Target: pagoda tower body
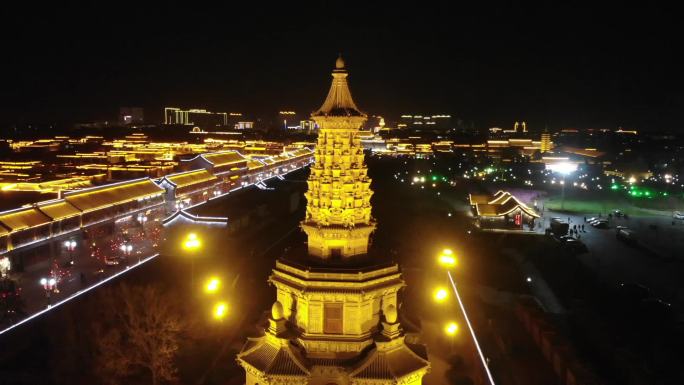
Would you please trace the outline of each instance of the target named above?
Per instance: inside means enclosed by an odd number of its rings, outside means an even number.
[[[332,86],[324,103],[311,117],[319,124],[319,136],[308,184],[306,216],[301,226],[308,238],[308,249],[294,249],[278,260],[269,280],[276,288],[277,296],[263,336],[249,339],[236,359],[246,372],[246,385],[289,384],[332,385],[404,384],[419,385],[430,366],[424,346],[407,342],[398,317],[398,292],[405,285],[397,264],[382,257],[369,254],[369,238],[375,227],[371,214],[370,199],[372,192],[357,131],[367,118],[354,104],[348,86],[344,62],[339,58],[334,69]]]

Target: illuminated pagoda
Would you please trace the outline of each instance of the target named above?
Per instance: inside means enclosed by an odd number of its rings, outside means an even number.
[[[308,183],[306,216],[301,225],[308,238],[308,249],[291,250],[278,260],[269,280],[277,289],[277,300],[274,304],[263,336],[249,339],[236,359],[246,371],[246,385],[283,384],[339,385],[358,384],[420,384],[430,367],[424,347],[407,342],[398,317],[398,292],[405,285],[397,264],[369,251],[369,238],[375,227],[371,214],[370,198],[372,193],[358,133],[367,116],[354,105],[347,83],[347,74],[342,58],[338,58],[333,73],[333,82],[325,102],[312,116],[320,128],[315,157]]]

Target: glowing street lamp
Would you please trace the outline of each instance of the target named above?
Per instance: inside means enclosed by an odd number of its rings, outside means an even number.
[[[183,243],[183,248],[186,250],[193,251],[197,249],[201,246],[201,242],[195,233],[190,233],[188,235]]]
[[[130,244],[123,244],[120,246],[120,250],[126,255],[130,255],[133,249],[133,246]]]
[[[436,289],[433,295],[434,300],[439,303],[444,302],[448,297],[448,292],[446,289],[442,288],[437,288],[439,289]]]
[[[77,242],[73,240],[68,240],[64,242],[64,246],[68,252],[69,260],[69,262],[72,266],[74,263],[74,252],[77,245]]]
[[[215,305],[212,312],[213,314],[213,318],[217,320],[221,320],[225,318],[227,316],[228,312],[228,305],[224,302],[219,302],[215,304]]]
[[[76,245],[76,241],[72,240],[67,240],[69,241],[65,241],[64,243],[65,249],[66,247],[69,251],[73,251],[75,249]]]
[[[211,294],[215,293],[219,290],[221,282],[219,278],[213,277],[208,279],[204,287],[205,292],[209,294]]]
[[[450,350],[452,354],[454,350],[454,340],[456,335],[458,334],[459,328],[458,324],[455,322],[450,322],[445,325],[445,326],[444,330],[446,335],[449,337],[450,341]]]
[[[444,249],[441,254],[438,258],[439,263],[443,266],[449,268],[455,267],[457,264],[457,260],[452,250],[450,249]]]
[[[450,322],[445,325],[445,333],[449,336],[454,336],[458,333],[459,329],[459,327],[457,323],[453,322]]]
[[[48,278],[43,277],[45,278],[41,278],[40,283],[43,287],[45,291],[45,294],[47,303],[47,307],[51,307],[51,292],[55,291],[56,285],[56,280],[54,277]]]
[[[187,251],[192,252],[198,250],[201,246],[201,242],[195,233],[189,233],[186,237],[182,244],[182,248]],[[194,291],[195,286],[194,283],[194,259],[195,258],[191,257],[191,287]]]

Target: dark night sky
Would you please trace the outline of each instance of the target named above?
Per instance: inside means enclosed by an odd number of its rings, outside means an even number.
[[[392,115],[409,112],[451,113],[482,126],[510,126],[514,120],[526,120],[538,128],[548,123],[551,127],[633,127],[645,130],[680,131],[680,111],[684,110],[681,73],[684,67],[677,57],[682,45],[678,13],[668,8],[574,7],[551,4],[543,8],[488,5],[478,9],[416,2],[412,5],[357,5],[340,1],[323,3],[303,9],[274,9],[261,1],[248,10],[226,3],[224,8],[195,5],[146,8],[118,3],[114,6],[68,7],[12,10],[1,27],[4,55],[0,128],[13,123],[82,121],[113,118],[120,106],[143,106],[148,116],[160,119],[162,106],[198,107],[263,114],[285,107],[305,112],[316,109],[325,96],[336,54],[342,51],[350,71],[350,83],[357,103],[368,113]]]

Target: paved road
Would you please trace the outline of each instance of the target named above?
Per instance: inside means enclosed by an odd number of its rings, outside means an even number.
[[[665,234],[678,234],[680,230],[684,230],[684,226],[677,226],[669,231],[664,231],[668,225],[672,227],[670,219],[659,217],[651,217],[633,218],[627,219],[611,219],[611,229],[597,229],[585,223],[585,232],[580,233],[580,239],[587,245],[589,252],[577,256],[578,260],[595,272],[601,280],[614,284],[625,282],[641,283],[651,288],[658,296],[674,305],[681,311],[684,307],[684,283],[681,279],[684,273],[684,254],[680,253],[674,258],[662,258],[637,247],[631,246],[617,239],[614,227],[618,225],[625,225],[635,229],[648,248],[658,250],[673,250],[674,245],[669,245]],[[550,218],[556,216],[566,219],[570,218],[571,226],[575,224],[584,224],[584,215],[571,214],[547,211],[544,216],[544,226],[547,227]],[[661,235],[655,235],[647,226],[653,222],[661,227]],[[671,256],[663,252],[662,256]]]
[[[91,240],[87,240],[77,237],[70,239],[76,242],[75,250],[69,251],[60,241],[55,243],[55,258],[30,266],[24,272],[11,275],[21,290],[23,317],[17,317],[11,322],[7,321],[0,325],[0,332],[13,324],[69,297],[107,278],[136,265],[140,261],[156,253],[156,245],[153,234],[157,234],[159,223],[153,220],[142,228],[139,224],[123,223],[117,226],[113,234]],[[123,241],[122,235],[125,231],[128,235],[132,249],[126,261],[116,265],[108,265],[103,262],[105,258],[121,257],[123,253],[119,248]],[[43,278],[55,278],[57,282],[55,286],[47,290],[40,283]],[[73,260],[73,265],[68,264],[68,260]]]

